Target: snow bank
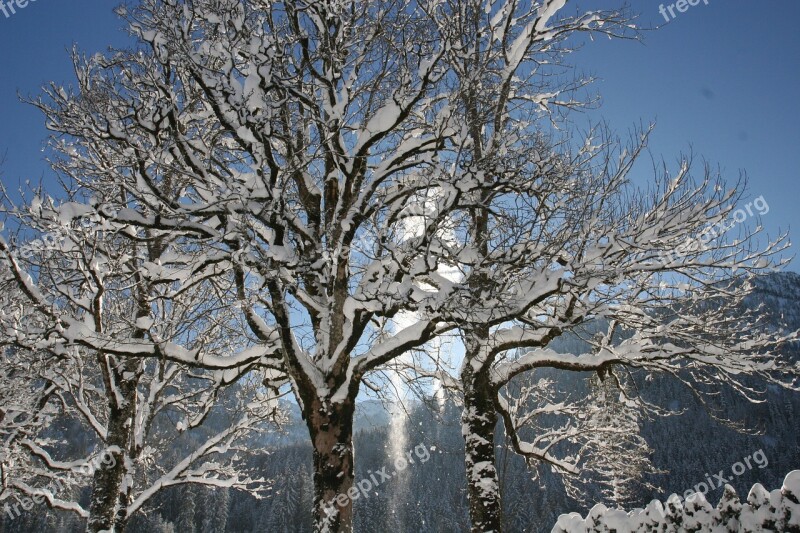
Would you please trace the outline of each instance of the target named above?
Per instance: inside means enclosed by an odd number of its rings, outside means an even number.
[[[800,469],[787,474],[782,488],[768,492],[759,484],[753,485],[745,503],[741,503],[732,486],[726,485],[721,499],[716,508],[712,507],[700,493],[684,502],[673,494],[664,504],[655,500],[644,509],[635,509],[630,512],[607,508],[600,503],[591,509],[585,519],[577,513],[561,515],[551,533],[586,533],[603,532],[630,533],[642,531],[659,531],[680,533],[698,531],[723,532],[800,531]]]

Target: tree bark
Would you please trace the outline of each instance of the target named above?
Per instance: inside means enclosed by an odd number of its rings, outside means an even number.
[[[462,432],[465,442],[465,458],[471,531],[475,533],[502,532],[502,511],[499,480],[495,462],[494,436],[498,419],[493,403],[493,391],[490,385],[487,372],[483,371],[475,372],[468,362],[464,367],[461,378],[464,389],[464,406],[462,414]]]
[[[354,486],[354,464],[352,431],[355,406],[353,401],[349,399],[341,403],[324,403],[318,400],[313,401],[306,410],[306,419],[313,445],[314,485],[314,532],[319,533],[351,533],[353,529],[353,500],[358,498],[358,493]]]
[[[131,487],[123,491],[123,480],[127,473],[127,468],[125,460],[131,438],[132,427],[136,409],[136,383],[123,382],[119,385],[124,403],[121,407],[116,404],[116,398],[110,401],[110,406],[107,438],[106,438],[103,462],[98,461],[91,466],[94,470],[87,532],[96,533],[103,531],[111,531],[117,533],[124,531],[128,520],[127,511],[127,501]],[[107,460],[108,455],[113,458],[112,462]],[[104,463],[111,462],[110,466]]]
[[[94,533],[102,531],[119,531],[116,526],[119,509],[120,490],[125,473],[124,460],[124,447],[125,442],[112,437],[108,442],[108,446],[118,446],[123,449],[123,454],[116,450],[103,452],[110,455],[114,460],[113,466],[106,467],[101,464],[94,467],[92,490],[87,527],[87,532]]]

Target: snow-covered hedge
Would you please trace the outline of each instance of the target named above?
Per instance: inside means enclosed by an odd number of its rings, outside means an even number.
[[[561,515],[551,533],[595,533],[672,532],[676,533],[693,532],[725,533],[730,532],[761,532],[768,531],[800,533],[800,469],[787,474],[782,488],[769,492],[760,484],[753,485],[746,502],[742,504],[731,485],[725,485],[723,497],[714,509],[700,492],[684,502],[674,494],[667,499],[666,505],[654,500],[644,509],[636,509],[630,512],[608,508],[601,504],[595,505],[584,520],[578,513]]]

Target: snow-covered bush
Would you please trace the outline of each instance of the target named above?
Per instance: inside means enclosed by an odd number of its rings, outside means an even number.
[[[674,494],[667,499],[666,505],[654,499],[645,509],[635,509],[629,512],[618,509],[609,509],[600,503],[591,509],[585,519],[577,513],[560,516],[551,533],[585,533],[602,532],[606,533],[661,532],[710,532],[714,533],[735,532],[752,533],[764,531],[800,532],[800,469],[787,474],[782,488],[769,492],[760,484],[755,484],[749,492],[746,502],[742,504],[731,485],[725,485],[724,493],[716,508],[712,507],[700,492],[682,504],[680,498]]]

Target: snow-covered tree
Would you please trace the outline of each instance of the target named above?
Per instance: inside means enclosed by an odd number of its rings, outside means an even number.
[[[679,315],[680,342],[656,345],[697,364],[711,364],[710,352],[682,352],[684,341],[699,341],[699,326],[685,327],[691,309],[669,304],[673,280],[652,255],[683,243],[704,221],[717,221],[726,211],[713,201],[694,205],[698,195],[683,195],[684,174],[651,203],[618,203],[633,157],[602,167],[604,145],[560,146],[534,120],[542,109],[572,105],[543,69],[567,35],[585,30],[611,34],[628,31],[623,17],[611,11],[561,16],[567,1],[409,0],[384,1],[142,0],[125,15],[137,47],[74,60],[78,80],[75,92],[54,86],[37,103],[55,134],[56,168],[91,197],[56,211],[63,224],[90,213],[106,231],[142,242],[154,256],[122,271],[146,284],[170,288],[165,303],[186,295],[242,310],[243,320],[223,322],[238,343],[223,350],[191,334],[166,336],[144,313],[128,323],[125,338],[69,316],[53,316],[52,345],[103,353],[126,365],[139,365],[142,357],[215,371],[226,381],[257,367],[265,370],[270,388],[289,383],[305,419],[314,451],[314,526],[317,531],[351,531],[354,487],[352,434],[355,399],[367,375],[450,330],[462,329],[468,356],[461,372],[474,528],[491,529],[499,517],[491,438],[497,416],[512,415],[497,390],[520,373],[544,366],[593,370],[612,377],[609,366],[622,360],[666,365],[647,348],[652,340],[672,338],[651,309],[661,306]],[[619,353],[602,344],[597,356],[555,356],[540,344],[582,321],[597,317],[639,331],[637,348]],[[43,314],[62,298],[61,282],[26,273],[15,267],[18,286]],[[736,247],[709,266],[701,250],[683,260],[685,277],[751,262]],[[569,458],[557,459],[534,443],[517,442],[517,449],[569,469]],[[717,367],[732,372],[745,369],[742,347]],[[85,291],[97,287],[98,265],[87,264]],[[509,348],[540,348],[518,359]],[[74,301],[91,315],[96,303]],[[443,276],[441,268],[458,269],[459,276]],[[718,326],[712,313],[703,333]]]
[[[213,283],[195,283],[191,288],[175,287],[159,268],[177,251],[170,238],[102,227],[101,217],[89,215],[84,206],[68,202],[58,204],[37,194],[23,209],[8,204],[8,210],[27,230],[11,245],[2,237],[4,295],[13,296],[0,313],[4,351],[1,378],[10,397],[3,404],[3,498],[16,491],[88,519],[88,531],[123,531],[129,519],[163,488],[189,483],[259,492],[266,481],[252,477],[242,470],[240,447],[275,414],[275,399],[246,366],[233,372],[193,369],[161,354],[158,347],[181,343],[185,348],[217,358],[247,348],[248,340],[235,334],[239,310],[219,302],[226,289],[219,278]],[[53,429],[52,423],[80,426],[88,436],[89,454]],[[231,421],[220,431],[208,431],[202,424],[207,418],[225,414]],[[90,487],[92,495],[88,509],[80,504],[80,489]],[[173,448],[175,438],[184,441],[182,455],[175,459]],[[236,394],[221,388],[237,379]]]
[[[243,309],[257,347],[223,358],[143,335],[133,346],[120,344],[76,326],[66,327],[65,338],[120,355],[152,354],[175,362],[233,369],[257,363],[287,375],[306,420],[314,448],[316,529],[350,530],[353,500],[346,496],[353,484],[352,418],[360,383],[367,372],[436,336],[440,324],[434,312],[455,288],[422,289],[421,281],[435,274],[441,216],[426,217],[417,238],[404,239],[397,235],[402,222],[433,188],[448,187],[436,200],[436,213],[445,213],[463,195],[445,157],[438,156],[461,123],[450,104],[452,88],[443,59],[453,41],[441,35],[448,26],[442,1],[356,2],[346,1],[302,2],[145,0],[127,14],[138,48],[86,59],[76,57],[78,88],[73,94],[54,86],[39,103],[51,129],[61,135],[54,145],[63,155],[55,167],[91,191],[103,223],[142,235],[168,235],[182,242],[182,254],[146,271],[160,278],[181,267],[184,274],[172,282],[191,287],[198,278],[232,274],[237,288],[234,298]],[[433,311],[391,335],[384,334],[392,317],[405,309]]]
[[[641,415],[666,413],[635,395],[638,379],[657,372],[675,375],[700,395],[715,392],[714,384],[725,383],[749,397],[755,396],[750,380],[753,376],[788,387],[796,387],[798,368],[777,354],[781,344],[797,338],[795,333],[765,330],[757,313],[745,313],[742,303],[750,289],[749,279],[774,267],[770,259],[785,248],[784,239],[758,244],[755,232],[740,222],[759,213],[735,185],[729,192],[707,172],[699,182],[692,181],[689,162],[683,160],[676,175],[656,174],[653,191],[641,192],[630,186],[631,172],[648,139],[648,131],[638,133],[630,147],[622,146],[600,129],[581,138],[559,135],[559,112],[577,105],[570,90],[582,84],[561,84],[555,73],[574,33],[588,29],[622,36],[633,28],[620,13],[565,14],[565,1],[526,3],[455,2],[449,30],[460,37],[469,55],[452,45],[447,55],[459,84],[457,107],[463,128],[449,139],[461,148],[453,170],[471,188],[466,200],[448,213],[450,264],[469,288],[449,300],[453,311],[441,319],[460,326],[466,353],[460,369],[446,373],[417,367],[416,373],[434,377],[461,392],[472,531],[501,531],[502,525],[500,493],[495,465],[494,434],[500,419],[516,452],[565,473],[603,481],[611,497],[622,497],[627,483],[636,481],[647,467],[646,442],[637,432]],[[558,391],[558,381],[541,376],[543,369],[592,375],[584,390]],[[587,353],[555,352],[550,343],[568,334],[585,337],[590,330]],[[579,485],[566,478],[569,489]]]

